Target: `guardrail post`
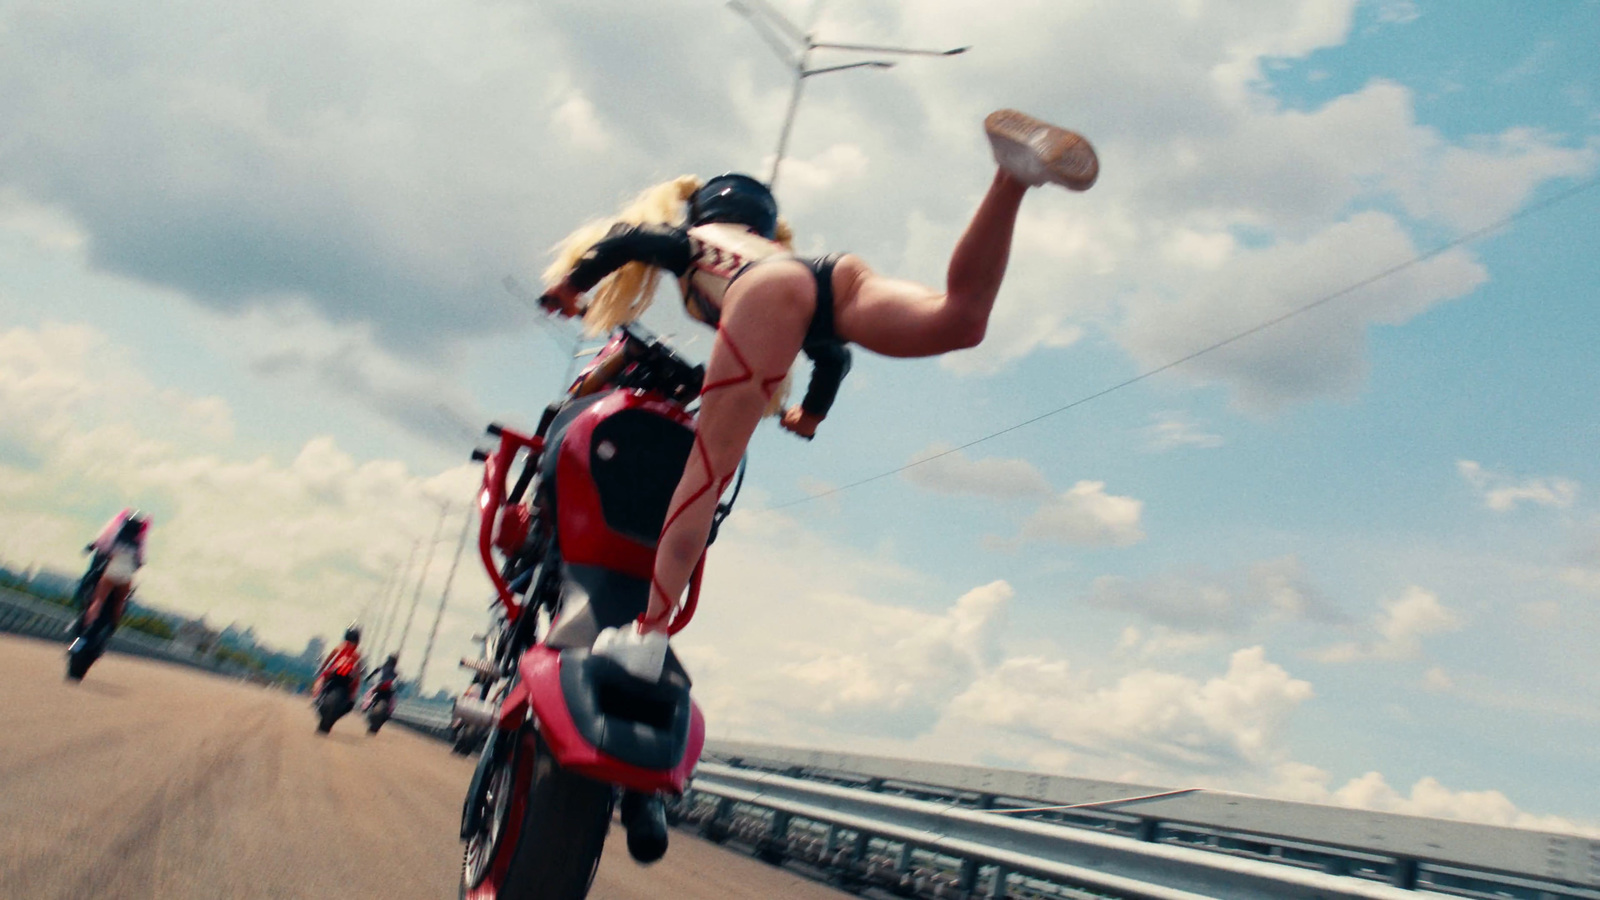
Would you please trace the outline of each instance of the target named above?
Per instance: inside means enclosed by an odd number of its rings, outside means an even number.
[[[1417,886],[1419,865],[1417,859],[1397,858],[1392,883],[1397,887],[1409,890],[1415,890]]]
[[[979,873],[979,863],[971,858],[962,860],[957,876],[957,889],[962,897],[970,897],[976,887]]]
[[[710,815],[703,820],[700,828],[701,834],[704,838],[714,843],[723,843],[729,835],[728,817],[732,814],[733,801],[724,797],[718,797]]]
[[[1136,836],[1140,841],[1149,842],[1156,842],[1159,834],[1160,820],[1152,818],[1141,818],[1137,824],[1136,829]]]
[[[774,811],[768,833],[762,841],[757,853],[757,857],[773,865],[781,865],[786,855],[786,842],[791,818],[789,813],[781,811]]]
[[[896,872],[904,876],[912,870],[914,847],[907,843],[902,843],[896,862]]]
[[[988,900],[1006,900],[1008,893],[1008,882],[1010,874],[1003,866],[995,865],[993,869],[992,879],[987,894]]]

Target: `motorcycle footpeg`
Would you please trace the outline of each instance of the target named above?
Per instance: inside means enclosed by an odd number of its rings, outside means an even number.
[[[627,834],[627,844],[630,855],[637,862],[647,864],[656,862],[665,854],[668,843],[668,831],[663,800],[659,794],[645,794],[625,790],[620,809],[621,818]]]

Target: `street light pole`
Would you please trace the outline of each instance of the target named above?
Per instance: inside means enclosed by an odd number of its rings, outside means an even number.
[[[434,535],[429,543],[408,615],[398,643],[394,651],[397,655],[404,649],[417,608],[430,566],[432,557],[440,536],[444,522],[450,508],[450,503],[446,502],[441,504],[441,511]]]
[[[935,50],[890,46],[841,43],[817,41],[814,35],[802,31],[764,0],[729,0],[728,6],[749,21],[761,37],[795,72],[795,81],[768,181],[768,190],[775,190],[781,163],[785,155],[800,100],[805,79],[817,75],[860,68],[889,69],[896,64],[890,61],[875,59],[813,69],[807,67],[813,51],[820,49],[911,56],[952,56],[964,53],[969,47]]]
[[[387,648],[388,640],[398,613],[400,600],[403,596],[405,582],[409,575],[417,553],[422,542],[418,539],[413,541],[413,546],[408,556],[404,569],[400,570],[399,575],[393,586],[395,599],[385,604],[384,613],[380,619],[383,633],[378,645],[380,649],[380,656]]]
[[[376,637],[376,628],[369,628],[369,620],[375,604],[381,604],[388,592],[397,573],[391,565],[380,585],[363,605],[356,621],[364,631],[370,631],[373,637]],[[381,605],[377,612],[381,615],[382,610]]]
[[[448,573],[434,621],[428,637],[421,663],[417,672],[416,683],[417,696],[422,696],[424,687],[423,680],[432,652],[457,569],[468,540],[472,519],[470,508],[460,536],[457,550]]]

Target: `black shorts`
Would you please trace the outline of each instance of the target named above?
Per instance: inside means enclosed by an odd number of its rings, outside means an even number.
[[[832,282],[833,271],[844,254],[838,253],[816,258],[803,258],[784,255],[774,256],[749,264],[739,271],[729,282],[730,290],[733,283],[756,266],[772,260],[793,259],[802,263],[812,272],[816,283],[815,310],[805,336],[804,344],[836,341],[834,309],[835,300]],[[720,319],[719,310],[716,319],[708,323],[715,327]]]

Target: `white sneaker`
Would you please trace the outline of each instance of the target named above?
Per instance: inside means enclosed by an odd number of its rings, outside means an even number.
[[[1098,160],[1092,146],[1081,136],[1021,112],[1007,109],[990,113],[984,123],[997,163],[1009,174],[1032,187],[1053,182],[1075,191],[1085,191],[1094,184],[1098,175]]]
[[[633,676],[649,682],[659,681],[664,667],[665,657],[669,645],[668,634],[656,630],[646,634],[640,633],[636,624],[630,624],[622,628],[605,628],[595,639],[591,653],[613,660]]]

